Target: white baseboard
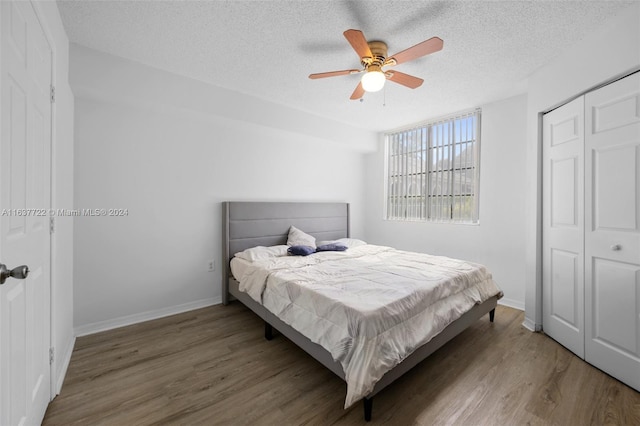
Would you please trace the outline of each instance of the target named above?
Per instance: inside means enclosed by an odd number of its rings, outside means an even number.
[[[537,324],[532,320],[526,317],[525,318],[523,323],[522,326],[530,331],[534,332],[538,332],[542,330],[542,326],[538,324]]]
[[[221,296],[214,298],[209,298],[183,304],[140,313],[112,319],[93,323],[79,326],[74,329],[75,335],[79,337],[130,325],[142,322],[156,319],[193,310],[221,303]]]
[[[55,394],[56,395],[60,394],[63,384],[71,359],[72,355],[75,345],[76,338],[74,336],[70,341],[65,350],[58,369],[56,373]]]
[[[518,301],[511,299],[506,298],[502,297],[498,302],[498,304],[502,305],[516,309],[523,311],[525,310],[524,307],[524,303],[520,301]]]
[[[499,304],[523,311],[525,311],[524,303],[516,300],[508,299],[504,297],[498,301]],[[539,324],[535,324],[535,322],[525,316],[524,322],[523,322],[522,326],[530,331],[534,332],[538,332],[542,330],[542,326]]]

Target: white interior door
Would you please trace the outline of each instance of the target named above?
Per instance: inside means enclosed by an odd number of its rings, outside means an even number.
[[[544,115],[543,120],[543,314],[543,326],[544,332],[584,359],[584,230],[584,99],[581,97]]]
[[[586,275],[585,287],[586,315],[586,333],[585,348],[587,361],[640,391],[640,72],[586,94],[586,134],[585,141],[586,169],[586,205],[592,207],[586,210],[585,249]]]
[[[28,2],[2,0],[0,4],[0,114],[1,118],[0,133],[0,261],[10,269],[20,265],[28,265],[30,272],[25,280],[10,278],[0,287],[0,425],[40,424],[50,398],[50,373],[49,358],[50,336],[50,241],[48,209],[50,205],[51,123],[51,109],[50,94],[52,53],[32,4]]]

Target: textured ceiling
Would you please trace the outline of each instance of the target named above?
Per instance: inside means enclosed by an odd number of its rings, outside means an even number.
[[[564,52],[608,19],[630,5],[633,1],[280,1],[79,1],[58,0],[58,6],[70,41],[82,45],[216,85],[371,130],[386,130],[480,105],[525,91],[526,77],[538,68]],[[353,75],[316,80],[307,79],[310,73],[359,68],[359,59],[341,33],[350,28],[361,29],[368,39],[386,41],[391,55],[436,35],[444,40],[443,51],[395,67],[400,71],[423,78],[425,83],[415,91],[388,81],[382,92],[365,94],[363,102],[348,100],[360,77]]]

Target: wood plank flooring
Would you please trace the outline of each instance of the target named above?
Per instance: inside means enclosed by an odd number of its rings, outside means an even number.
[[[226,306],[219,305],[89,336],[78,338],[61,394],[50,404],[43,425],[207,425],[228,424],[239,425],[364,424],[362,403],[343,410],[346,384],[278,333],[272,342],[264,340],[263,322],[238,302]],[[498,305],[494,324],[484,317],[374,398],[372,424],[413,425],[640,425],[640,394],[583,361],[543,334],[530,332],[522,327],[523,312]]]

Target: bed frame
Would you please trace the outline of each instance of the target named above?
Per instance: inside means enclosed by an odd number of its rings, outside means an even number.
[[[274,328],[344,380],[345,375],[341,365],[333,359],[330,353],[321,346],[313,342],[285,323],[238,288],[238,283],[232,276],[229,263],[234,254],[251,247],[286,244],[289,227],[293,225],[320,240],[333,240],[350,236],[349,219],[349,204],[342,203],[236,202],[223,202],[223,253],[225,264],[224,277],[222,281],[222,301],[225,306],[234,298],[245,305],[265,321],[265,339],[272,340]],[[364,417],[367,422],[371,419],[373,398],[376,394],[412,368],[487,313],[493,323],[498,297],[496,296],[473,308],[448,326],[444,330],[418,349],[393,369],[386,373],[376,385],[371,393],[363,399],[364,405]]]

